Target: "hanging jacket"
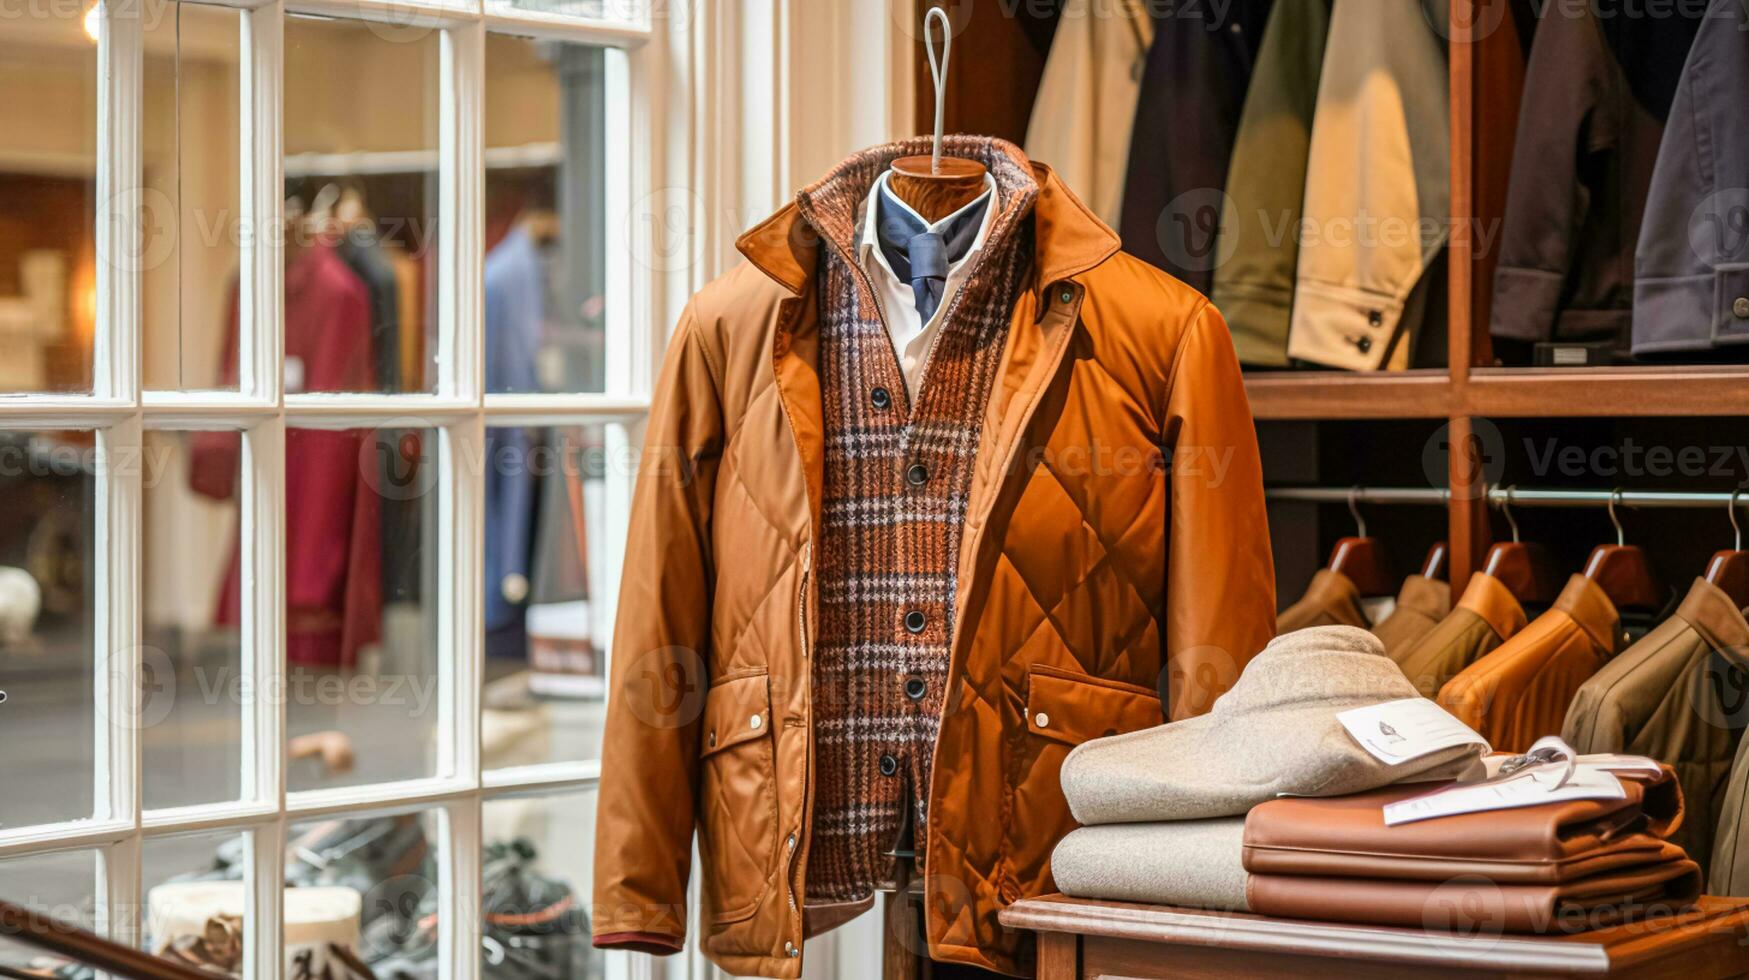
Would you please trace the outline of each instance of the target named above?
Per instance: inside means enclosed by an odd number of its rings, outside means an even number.
[[[1699,3],[1670,3],[1655,16],[1633,16],[1644,7],[1625,0],[1593,0],[1584,4],[1551,3],[1538,22],[1526,74],[1493,296],[1491,331],[1494,336],[1521,341],[1609,342],[1625,354],[1629,345],[1634,283],[1634,251],[1668,111],[1699,23]]]
[[[1119,229],[1127,252],[1167,272],[1206,295],[1222,256],[1217,232],[1223,211],[1223,189],[1246,92],[1272,0],[1232,0],[1224,7],[1208,4],[1148,3],[1154,18],[1154,37],[1143,74],[1130,143]]]
[[[1362,604],[1358,589],[1348,577],[1340,572],[1325,568],[1316,572],[1302,597],[1276,616],[1276,633],[1280,635],[1315,626],[1345,625],[1364,629],[1371,625]]]
[[[1424,636],[1404,649],[1390,652],[1406,676],[1426,698],[1434,698],[1447,683],[1471,664],[1514,636],[1527,625],[1526,615],[1516,598],[1499,580],[1483,572],[1474,572],[1454,609]]]
[[[1336,0],[1332,13],[1310,144],[1299,257],[1287,355],[1322,366],[1354,370],[1407,368],[1427,301],[1417,289],[1449,237],[1450,151],[1447,51],[1444,38],[1432,25],[1447,23],[1447,0]]]
[[[1451,588],[1448,583],[1420,575],[1411,575],[1405,579],[1391,612],[1371,628],[1372,632],[1382,641],[1387,655],[1400,662],[1401,656],[1440,623],[1451,611]]]
[[[1224,323],[1204,298],[1119,251],[1117,239],[1049,171],[1001,140],[950,136],[943,152],[986,160],[999,181],[1034,183],[1031,258],[982,418],[958,553],[951,649],[926,805],[915,838],[927,857],[922,914],[931,958],[1022,974],[1030,939],[997,922],[1008,903],[1052,891],[1049,851],[1074,826],[1057,777],[1067,751],[1089,738],[1161,723],[1160,680],[1172,719],[1204,712],[1271,635],[1274,579],[1254,428]],[[805,965],[805,936],[864,909],[806,904],[816,774],[811,676],[820,621],[815,565],[826,453],[821,374],[820,248],[840,248],[790,205],[739,239],[746,262],[702,290],[681,315],[657,386],[634,498],[616,623],[597,812],[593,927],[596,944],[673,953],[683,947],[694,831],[701,857],[699,948],[732,973],[797,978]],[[868,185],[845,187],[847,173],[874,174],[895,157],[929,151],[929,141],[912,139],[859,153],[805,192],[812,212],[828,194],[840,213]]]
[[[1713,0],[1686,62],[1655,168],[1637,247],[1632,346],[1635,355],[1728,348],[1741,356],[1740,344],[1749,343],[1749,114],[1743,106],[1749,87],[1749,4],[1742,0]]]
[[[1670,837],[1704,866],[1712,852],[1713,836],[1726,796],[1725,788],[1743,728],[1740,700],[1749,665],[1749,621],[1725,592],[1703,579],[1697,579],[1674,615],[1611,661],[1578,689],[1568,710],[1561,737],[1580,753],[1622,753],[1649,756],[1673,767],[1684,792],[1688,816]]]
[[[1439,690],[1436,702],[1483,736],[1497,752],[1523,753],[1539,738],[1561,732],[1568,707],[1576,691],[1611,658],[1620,643],[1618,613],[1603,588],[1581,575],[1573,575],[1552,607],[1496,649],[1475,661]]]
[[[1228,321],[1241,363],[1280,367],[1288,364],[1287,349],[1309,149],[1332,0],[1275,0],[1262,40],[1240,120],[1226,182],[1218,250],[1223,259],[1214,271],[1211,297]]]
[[[1128,158],[1144,62],[1155,31],[1142,0],[1068,0],[1060,14],[1033,107],[1024,148],[1029,158],[1051,165],[1061,181],[1085,201],[1102,222],[1117,225],[1123,198],[1124,168]]]

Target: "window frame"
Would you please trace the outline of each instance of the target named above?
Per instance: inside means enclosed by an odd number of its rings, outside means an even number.
[[[697,195],[670,183],[697,171],[690,66],[697,18],[716,19],[677,2],[652,11],[650,0],[606,0],[606,17],[592,19],[511,9],[490,0],[220,0],[240,12],[240,224],[247,232],[281,226],[284,18],[295,13],[441,30],[437,287],[437,386],[431,394],[285,393],[283,381],[283,269],[277,244],[246,233],[239,254],[239,371],[236,391],[151,391],[142,387],[141,271],[128,263],[141,241],[142,5],[151,0],[104,0],[100,15],[96,200],[97,312],[90,393],[0,394],[0,429],[61,428],[96,432],[93,589],[94,809],[91,818],[0,830],[0,859],[71,850],[95,851],[97,931],[136,947],[142,933],[142,853],[146,840],[204,831],[236,831],[248,841],[245,978],[268,980],[282,976],[284,851],[288,827],[314,819],[414,809],[435,811],[439,828],[440,977],[465,980],[479,975],[482,806],[489,799],[594,789],[600,761],[552,762],[494,771],[482,769],[484,475],[464,472],[461,461],[481,459],[487,426],[606,423],[609,460],[627,459],[640,440],[662,347],[682,299],[710,269],[708,261],[673,270],[659,261],[661,227],[643,217],[679,215],[680,235],[693,235],[704,209]],[[383,426],[432,428],[438,439],[438,749],[435,775],[396,782],[293,792],[286,786],[284,447],[287,427],[343,428]],[[568,394],[489,394],[484,389],[484,129],[485,35],[491,32],[606,47],[607,100],[606,392]],[[240,519],[244,589],[239,667],[243,698],[240,799],[226,802],[144,811],[138,702],[142,669],[142,453],[146,430],[239,430],[242,443]],[[609,466],[605,498],[609,553],[622,555],[633,473]],[[646,957],[609,954],[611,979],[651,973]],[[618,562],[600,590],[616,596]]]

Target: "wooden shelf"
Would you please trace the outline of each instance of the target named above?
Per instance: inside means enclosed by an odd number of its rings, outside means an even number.
[[[1476,369],[1467,381],[1455,382],[1441,371],[1358,374],[1342,372],[1288,372],[1247,375],[1246,386],[1254,418],[1261,420],[1347,420],[1437,418],[1462,415],[1501,418],[1708,416],[1749,416],[1749,365],[1549,369]]]
[[[1643,367],[1552,369],[1476,369],[1464,389],[1463,414],[1487,417],[1720,416],[1749,415],[1749,366],[1663,366]]]
[[[1340,420],[1363,419],[1442,418],[1450,414],[1453,403],[1450,377],[1443,371],[1417,371],[1369,374],[1318,371],[1253,374],[1246,376],[1246,388],[1254,418],[1261,420]]]

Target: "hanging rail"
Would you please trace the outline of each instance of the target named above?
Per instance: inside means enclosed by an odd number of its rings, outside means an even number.
[[[1487,492],[1488,504],[1497,507],[1507,504],[1509,491],[1511,507],[1588,507],[1607,508],[1613,498],[1616,507],[1639,508],[1698,508],[1721,507],[1749,504],[1749,492],[1648,491],[1642,490],[1573,490],[1490,487]],[[1270,487],[1265,492],[1270,500],[1345,504],[1350,503],[1426,505],[1442,505],[1450,501],[1451,493],[1448,489],[1405,487],[1363,487]]]

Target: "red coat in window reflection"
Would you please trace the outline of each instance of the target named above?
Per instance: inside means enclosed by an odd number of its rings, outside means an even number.
[[[364,476],[379,473],[375,440],[368,431],[286,430],[285,517],[288,662],[324,666],[352,666],[359,649],[380,639],[382,602],[379,495]],[[285,355],[287,391],[366,391],[374,389],[368,291],[329,247],[310,246],[295,257],[285,272]],[[239,441],[227,433],[196,433],[191,439],[190,483],[197,492],[225,500],[235,493]],[[230,626],[240,622],[241,541],[219,595],[216,622]],[[234,383],[237,375],[237,300],[234,286],[224,366],[225,381]]]

